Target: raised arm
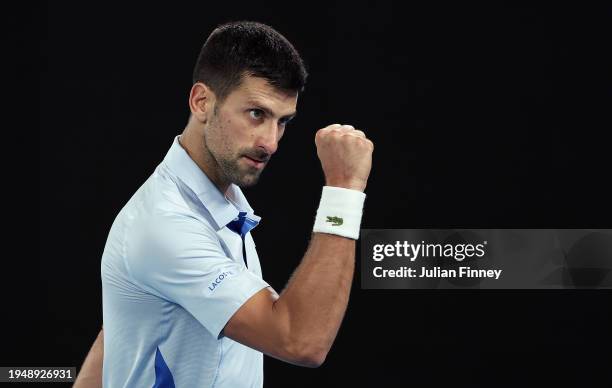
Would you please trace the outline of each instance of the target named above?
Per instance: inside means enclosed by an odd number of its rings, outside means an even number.
[[[347,306],[354,271],[355,249],[355,239],[332,234],[314,232],[312,236],[307,252],[280,296],[270,288],[262,290],[249,299],[232,317],[224,328],[224,335],[276,358],[295,364],[310,367],[316,367],[322,364],[337,334]],[[363,133],[350,126],[333,125],[319,130],[316,136],[317,151],[326,177],[326,185],[364,192],[370,171],[373,145]],[[356,209],[338,209],[351,213]],[[349,197],[355,193],[345,192]]]
[[[73,386],[73,388],[102,388],[102,374],[104,342],[103,330],[102,328],[90,349],[85,359]]]

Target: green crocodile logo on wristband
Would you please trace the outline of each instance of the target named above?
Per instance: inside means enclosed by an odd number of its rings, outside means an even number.
[[[343,218],[334,216],[333,217],[329,216],[326,216],[327,218],[326,222],[331,222],[332,224],[332,226],[339,226],[343,224]]]

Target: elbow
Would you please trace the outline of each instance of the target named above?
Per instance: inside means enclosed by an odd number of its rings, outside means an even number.
[[[318,353],[307,354],[303,356],[300,360],[300,364],[305,367],[312,368],[317,368],[321,366],[324,362],[327,354],[322,352],[318,352]]]
[[[310,368],[318,368],[323,364],[331,347],[333,340],[326,333],[319,330],[313,330],[303,325],[291,325],[292,320],[289,319],[288,312],[285,311],[285,319],[276,337],[277,341],[277,358],[289,363],[299,366]]]
[[[317,368],[321,366],[324,362],[327,356],[328,349],[322,346],[316,346],[307,344],[305,345],[297,346],[293,346],[288,352],[290,355],[291,363],[300,366],[311,368]]]

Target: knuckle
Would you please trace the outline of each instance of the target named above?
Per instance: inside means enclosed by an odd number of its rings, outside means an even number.
[[[320,129],[316,132],[315,138],[321,139],[321,138],[326,136],[326,135],[329,131],[328,127]]]

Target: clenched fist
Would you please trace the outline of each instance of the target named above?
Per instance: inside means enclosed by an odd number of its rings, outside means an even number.
[[[317,154],[321,162],[326,181],[326,185],[364,191],[371,170],[372,154],[374,146],[371,140],[367,139],[364,133],[350,125],[333,124],[317,131],[315,138],[315,142],[317,149]]]

